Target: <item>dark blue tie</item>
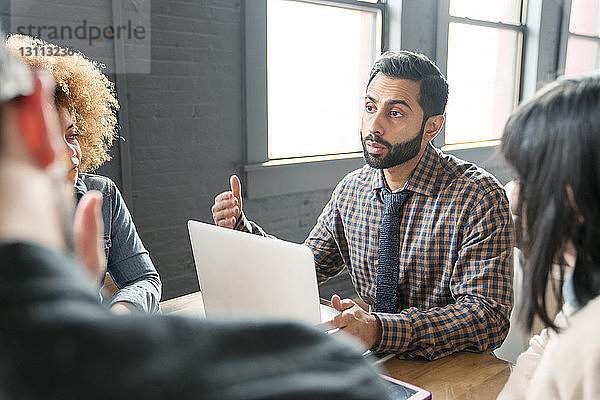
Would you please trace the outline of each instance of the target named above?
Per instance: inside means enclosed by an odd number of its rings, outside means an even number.
[[[377,272],[376,288],[375,311],[386,313],[398,313],[398,308],[397,294],[399,270],[399,255],[400,237],[399,233],[402,207],[411,192],[405,190],[398,193],[392,193],[385,189],[382,192],[384,204],[384,214],[379,229],[378,259]]]

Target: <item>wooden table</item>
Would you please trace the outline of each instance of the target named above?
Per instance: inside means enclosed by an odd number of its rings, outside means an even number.
[[[393,358],[384,363],[383,367],[389,375],[430,391],[434,400],[445,399],[495,399],[507,380],[510,372],[509,363],[487,354],[482,354],[462,352],[433,361],[419,360],[401,360]],[[200,291],[162,302],[161,307],[162,313],[204,317],[204,310]]]
[[[406,360],[392,359],[387,361],[384,366],[389,375],[430,391],[434,400],[443,399],[495,399],[505,384],[510,373],[509,363],[487,354],[461,352],[434,361],[420,360]]]
[[[168,300],[161,302],[160,305],[161,309],[164,314],[169,314],[184,315],[198,317],[205,317],[204,308],[201,293],[199,292],[196,292]]]

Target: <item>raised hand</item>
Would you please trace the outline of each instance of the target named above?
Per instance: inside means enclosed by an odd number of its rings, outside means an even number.
[[[241,182],[235,174],[230,177],[230,184],[231,190],[223,192],[215,197],[215,202],[211,209],[214,221],[217,226],[229,228],[234,228],[241,215],[242,209]]]

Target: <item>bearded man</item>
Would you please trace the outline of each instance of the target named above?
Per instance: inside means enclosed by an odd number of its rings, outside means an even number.
[[[366,89],[361,127],[361,136],[366,166],[347,175],[337,186],[305,243],[313,251],[318,281],[323,282],[347,267],[357,293],[369,308],[365,310],[352,301],[333,295],[332,304],[340,313],[328,325],[357,337],[375,352],[392,352],[403,358],[424,357],[431,360],[459,351],[490,352],[500,346],[509,329],[509,317],[512,307],[512,223],[506,194],[495,178],[475,165],[444,153],[430,144],[443,126],[449,86],[440,71],[425,55],[402,51],[383,55],[373,66]],[[260,227],[247,219],[242,210],[241,186],[237,176],[231,176],[231,190],[217,195],[212,211],[216,225],[266,236]]]

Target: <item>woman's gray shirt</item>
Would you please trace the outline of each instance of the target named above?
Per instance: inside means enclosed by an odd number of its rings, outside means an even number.
[[[118,289],[111,298],[108,307],[117,302],[127,302],[132,304],[141,311],[153,313],[158,312],[162,286],[159,275],[150,258],[137,232],[131,215],[118,189],[112,180],[106,177],[92,174],[80,174],[74,188],[78,204],[84,194],[90,190],[96,190],[102,193],[103,198],[102,207],[102,215],[104,226],[104,245],[107,262],[107,270],[110,274]]]

